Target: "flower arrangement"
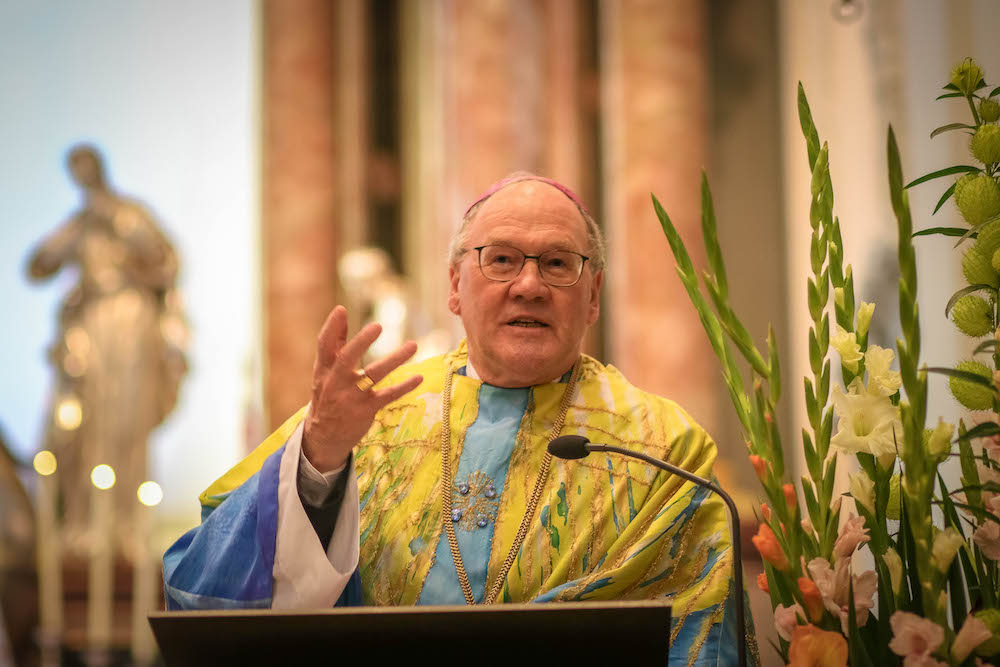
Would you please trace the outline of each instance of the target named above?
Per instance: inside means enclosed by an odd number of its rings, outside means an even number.
[[[775,411],[781,392],[779,356],[773,328],[768,333],[765,352],[760,351],[730,304],[727,278],[708,181],[702,178],[702,229],[709,268],[699,277],[675,227],[655,196],[652,201],[676,260],[678,272],[721,365],[724,380],[744,432],[750,460],[766,496],[754,542],[765,564],[757,585],[770,595],[780,641],[775,648],[787,664],[939,666],[995,664],[1000,651],[1000,393],[1000,184],[999,86],[986,95],[981,69],[970,58],[956,67],[942,97],[966,99],[974,124],[955,123],[936,129],[930,137],[957,130],[971,133],[970,150],[978,164],[948,167],[904,185],[898,148],[891,126],[888,132],[889,192],[898,226],[900,337],[896,342],[900,370],[892,370],[895,352],[867,340],[876,304],[855,301],[852,268],[844,263],[841,229],[834,207],[828,148],[820,139],[801,83],[798,92],[798,110],[811,170],[811,273],[806,284],[811,326],[808,333],[810,373],[804,380],[807,426],[801,434],[806,470],[798,486],[789,482]],[[952,368],[920,367],[920,333],[914,236],[956,236],[965,248],[962,264],[969,285],[957,291],[945,308],[958,328],[973,338],[991,337],[976,348],[975,355],[991,354],[989,363],[965,359]],[[935,213],[952,197],[968,227],[936,227],[913,233],[907,189],[935,179],[962,175],[940,198]],[[952,394],[967,409],[987,412],[969,422],[927,424],[927,373],[947,375]],[[835,494],[834,481],[839,456],[857,460],[848,493]],[[961,463],[961,488],[948,489],[938,466],[953,457]],[[860,572],[854,554],[870,550],[873,568]],[[830,347],[839,356],[840,384],[832,381]],[[745,378],[739,356],[749,363],[749,378]]]

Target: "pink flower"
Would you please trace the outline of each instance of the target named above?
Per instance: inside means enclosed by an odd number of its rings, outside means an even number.
[[[854,552],[859,545],[869,541],[868,529],[864,527],[865,521],[864,516],[853,516],[842,526],[841,531],[834,545],[834,554],[836,559],[849,558]]]
[[[932,621],[909,612],[897,611],[890,618],[890,624],[893,634],[893,638],[889,643],[889,648],[895,653],[905,658],[904,663],[905,667],[932,667],[931,663],[922,662],[930,658],[930,654],[938,648],[944,640],[944,629]]]
[[[976,439],[980,442],[979,443],[988,454],[993,461],[1000,461],[1000,435],[995,435]],[[998,418],[996,414],[992,412],[974,412],[970,414],[973,425],[978,425],[984,423],[998,423]]]
[[[843,632],[848,633],[848,610],[850,587],[849,582],[853,581],[854,598],[853,602],[858,627],[862,626],[867,622],[869,610],[875,607],[874,597],[877,587],[877,576],[873,570],[853,577],[850,572],[850,559],[839,559],[833,569],[824,558],[815,558],[808,563],[808,571],[819,590],[825,607],[835,616],[840,618]]]
[[[991,638],[993,634],[983,621],[970,614],[966,619],[954,640],[951,650],[952,656],[957,663],[963,662],[973,650],[983,642]]]
[[[939,661],[930,655],[928,654],[916,655],[908,656],[903,659],[903,667],[949,667],[948,663]]]
[[[988,558],[995,561],[1000,560],[1000,525],[993,521],[988,520],[973,532],[973,539],[980,548],[983,554]]]
[[[774,615],[776,628],[779,636],[787,641],[791,641],[795,629],[801,623],[805,621],[806,615],[799,604],[796,603],[789,607],[780,604],[775,608]]]

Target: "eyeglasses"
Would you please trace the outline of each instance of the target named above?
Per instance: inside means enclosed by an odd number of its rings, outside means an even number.
[[[576,284],[579,280],[588,257],[576,252],[565,250],[551,250],[535,256],[527,255],[519,249],[504,245],[486,245],[472,248],[479,252],[479,267],[484,276],[491,280],[501,282],[511,281],[519,275],[528,259],[536,260],[541,279],[551,286],[571,286]]]

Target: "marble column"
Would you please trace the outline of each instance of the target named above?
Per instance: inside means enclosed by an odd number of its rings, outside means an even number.
[[[621,0],[601,3],[605,220],[611,245],[608,287],[610,359],[637,387],[679,400],[696,420],[711,431],[716,421],[716,387],[719,372],[697,316],[674,270],[674,261],[651,204],[650,193],[656,194],[678,228],[696,262],[703,257],[700,229],[700,170],[707,160],[707,55],[704,4],[695,0]]]
[[[337,301],[336,261],[340,248],[338,183],[337,80],[337,6],[324,0],[265,0],[262,4],[262,198],[262,263],[265,284],[266,398],[271,426],[279,424],[309,400],[316,335],[326,316]]]

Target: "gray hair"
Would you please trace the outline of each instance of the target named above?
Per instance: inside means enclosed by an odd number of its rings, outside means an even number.
[[[561,191],[573,202],[586,224],[588,243],[590,247],[588,251],[592,269],[595,273],[604,270],[606,263],[606,244],[603,233],[590,213],[566,187],[556,184],[549,179],[527,172],[519,171],[511,174],[500,181],[498,186],[493,187],[469,208],[463,217],[461,225],[451,241],[449,248],[449,265],[455,267],[466,252],[471,223],[484,203],[497,192],[513,184],[528,181],[537,181],[552,185]]]

